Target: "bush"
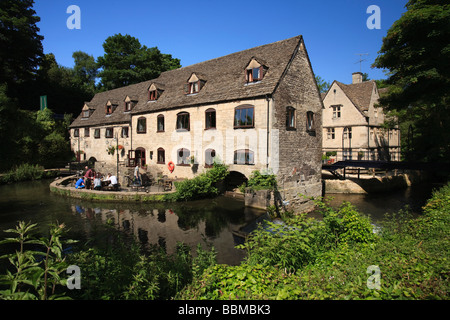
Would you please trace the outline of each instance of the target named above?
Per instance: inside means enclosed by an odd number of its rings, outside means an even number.
[[[11,170],[3,175],[0,180],[1,183],[9,183],[30,180],[39,180],[45,176],[44,169],[42,166],[37,165],[25,164],[21,164],[20,166],[16,166]]]
[[[250,189],[255,191],[260,190],[264,190],[268,189],[271,190],[275,190],[277,187],[276,175],[268,173],[262,173],[258,170],[254,170],[256,171],[253,171],[250,177],[247,182],[247,183],[242,184],[239,188],[240,191],[243,192],[245,191],[245,188],[250,188]]]
[[[228,167],[222,164],[214,163],[213,167],[206,172],[199,175],[192,179],[188,179],[180,182],[175,182],[176,192],[173,194],[167,197],[167,199],[178,201],[184,201],[200,199],[216,196],[218,195],[220,191],[217,187],[217,183],[224,180],[229,172]]]

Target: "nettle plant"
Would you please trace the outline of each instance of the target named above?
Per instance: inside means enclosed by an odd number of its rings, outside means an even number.
[[[0,275],[0,284],[2,289],[7,288],[0,291],[0,299],[11,300],[35,300],[62,299],[66,298],[63,293],[57,293],[57,286],[66,286],[67,282],[67,278],[61,275],[66,273],[68,265],[65,260],[63,249],[63,245],[77,242],[74,240],[62,240],[62,236],[65,228],[64,224],[55,224],[50,226],[49,236],[39,238],[35,237],[37,224],[26,223],[22,221],[13,229],[4,230],[5,232],[16,234],[16,237],[7,238],[1,241],[0,244],[14,244],[18,246],[15,253],[7,254],[0,257],[0,259],[8,259],[10,263],[11,267],[5,274]]]

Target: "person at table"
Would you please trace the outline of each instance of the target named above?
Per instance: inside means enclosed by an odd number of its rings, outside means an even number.
[[[95,171],[89,168],[86,172],[84,176],[85,177],[85,181],[86,187],[87,189],[91,189],[92,178],[93,180],[95,176]]]
[[[80,177],[82,178],[79,178],[75,185],[76,190],[77,189],[81,189],[86,187],[85,186],[84,177]]]
[[[118,188],[118,181],[116,176],[112,175],[111,174],[110,172],[108,175],[107,181],[108,179],[110,182],[109,186],[112,186],[114,190],[117,190]]]
[[[101,190],[102,186],[101,183],[100,174],[96,174],[94,181],[94,190]]]

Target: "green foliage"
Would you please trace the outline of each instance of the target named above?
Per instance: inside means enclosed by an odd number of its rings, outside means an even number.
[[[7,258],[12,266],[12,271],[7,269],[6,274],[0,276],[0,284],[8,286],[8,289],[0,291],[0,298],[7,300],[36,300],[59,299],[64,298],[64,294],[56,293],[57,286],[64,286],[66,283],[66,279],[60,275],[66,270],[68,265],[65,257],[63,253],[63,245],[75,242],[71,240],[62,240],[64,225],[51,225],[49,237],[35,238],[34,233],[37,225],[21,221],[15,229],[9,229],[4,232],[17,234],[15,238],[10,238],[0,241],[0,244],[15,244],[20,248],[14,253],[5,255],[0,258]]]
[[[275,190],[277,187],[276,175],[272,174],[269,172],[261,172],[258,170],[254,170],[256,171],[253,171],[248,180],[247,183],[245,183],[239,187],[240,191],[243,192],[245,191],[245,188],[250,188],[250,189],[255,191],[260,190],[267,190],[265,189]]]
[[[392,25],[383,41],[379,54],[374,63],[375,67],[389,70],[389,88],[388,93],[380,98],[380,104],[395,112],[401,122],[407,121],[413,124],[414,130],[411,149],[407,156],[412,160],[446,161],[450,155],[450,143],[448,132],[450,96],[448,88],[450,84],[450,48],[447,40],[450,36],[450,30],[448,23],[450,16],[450,5],[434,0],[410,0],[406,5],[407,11]],[[407,137],[407,132],[404,132],[403,136]]]
[[[225,179],[229,172],[227,166],[218,163],[214,163],[213,167],[204,173],[200,174],[192,179],[187,179],[183,181],[179,182],[175,182],[176,192],[166,198],[175,201],[184,201],[200,199],[216,196],[218,195],[220,191],[217,184]]]
[[[15,167],[11,170],[0,177],[0,183],[7,183],[23,181],[32,180],[38,180],[45,176],[44,170],[42,166],[36,165],[22,164],[22,165]]]
[[[450,184],[435,192],[424,208],[424,214],[414,219],[406,209],[390,216],[382,225],[380,235],[373,234],[369,220],[361,215],[347,202],[337,209],[332,208],[322,201],[316,201],[324,217],[322,221],[314,221],[299,217],[293,217],[286,225],[272,226],[267,230],[259,229],[251,235],[242,248],[247,250],[248,258],[239,266],[216,265],[205,270],[204,274],[195,282],[185,288],[177,297],[181,299],[356,299],[412,299],[416,300],[431,299],[447,299],[450,286],[449,277],[450,271],[448,258],[450,253]],[[371,273],[367,273],[368,266],[378,266],[380,270],[380,289],[368,289],[367,282]]]
[[[181,67],[179,59],[174,59],[170,54],[162,54],[157,47],[148,48],[140,43],[138,39],[129,35],[121,35],[120,33],[109,37],[104,41],[103,46],[105,54],[97,59],[98,65],[102,70],[98,75],[101,79],[103,89],[108,90],[129,85],[156,78],[162,72],[174,69]]]

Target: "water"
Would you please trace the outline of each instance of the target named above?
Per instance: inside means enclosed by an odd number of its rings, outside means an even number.
[[[109,221],[118,229],[133,235],[144,245],[156,244],[162,247],[169,254],[174,253],[177,242],[182,242],[195,249],[199,243],[205,248],[209,245],[213,245],[218,253],[217,258],[218,263],[237,265],[244,257],[244,252],[234,247],[243,240],[234,236],[233,232],[249,224],[266,212],[244,207],[243,201],[222,197],[199,201],[179,203],[157,203],[153,204],[131,203],[111,203],[84,201],[79,199],[66,198],[53,194],[49,190],[50,181],[34,181],[0,186],[0,238],[7,236],[2,230],[15,227],[18,221],[23,220],[27,222],[38,223],[43,234],[50,223],[63,223],[70,228],[69,238],[85,241],[98,234],[99,226]]]
[[[222,197],[200,201],[170,204],[112,203],[94,202],[62,197],[49,192],[49,181],[34,181],[0,186],[0,238],[7,236],[2,230],[15,227],[18,221],[22,220],[40,224],[41,231],[45,232],[50,223],[65,223],[70,229],[68,238],[85,241],[96,235],[100,226],[109,220],[118,229],[134,235],[143,244],[157,244],[164,248],[169,254],[174,252],[177,242],[182,242],[194,249],[199,242],[204,247],[212,244],[218,253],[217,262],[237,265],[244,257],[244,252],[234,247],[243,240],[234,236],[232,232],[251,224],[266,212],[244,207],[243,201]],[[386,212],[397,211],[408,205],[413,213],[420,214],[420,209],[430,195],[433,186],[427,184],[387,194],[365,195],[326,195],[333,198],[330,205],[337,206],[344,201],[350,201],[362,212],[371,216],[374,223],[382,219]],[[317,218],[322,218],[316,214]]]

